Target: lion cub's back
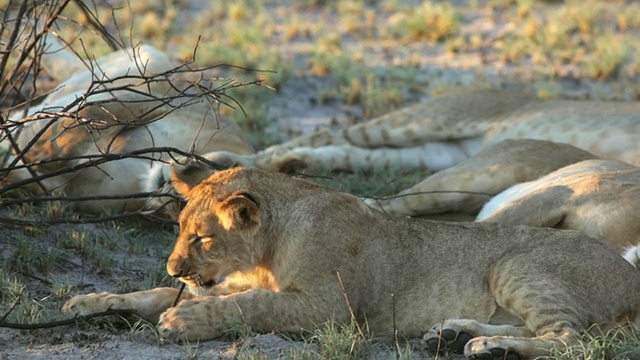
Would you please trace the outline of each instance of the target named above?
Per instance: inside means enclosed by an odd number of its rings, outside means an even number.
[[[619,282],[622,287],[636,292],[640,305],[640,273],[615,252],[599,241],[576,231],[542,228],[520,225],[514,226],[486,223],[473,223],[443,222],[411,219],[406,221],[414,224],[416,233],[424,234],[422,249],[430,268],[437,266],[454,272],[462,264],[470,271],[476,271],[481,274],[500,259],[521,254],[525,255],[517,266],[533,268],[545,268],[559,279],[571,282]]]

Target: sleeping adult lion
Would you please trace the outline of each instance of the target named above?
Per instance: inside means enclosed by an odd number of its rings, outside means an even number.
[[[365,203],[391,216],[446,216],[452,213],[462,213],[473,215],[476,221],[495,222],[510,225],[525,225],[576,230],[601,241],[622,254],[630,262],[640,266],[640,168],[624,162],[611,159],[603,159],[571,145],[531,139],[509,139],[488,147],[468,160],[432,175],[415,185],[387,198],[377,199],[365,199]]]
[[[246,155],[254,152],[254,148],[234,121],[216,113],[215,100],[206,90],[204,74],[193,71],[185,64],[180,65],[164,53],[148,45],[143,45],[116,51],[101,58],[82,60],[49,34],[43,47],[48,50],[42,57],[42,66],[61,83],[42,102],[23,111],[12,112],[9,123],[14,126],[0,130],[0,186],[25,184],[35,176],[41,177],[38,183],[31,183],[28,189],[33,192],[60,192],[73,197],[91,197],[91,201],[75,202],[77,209],[93,212],[116,212],[141,210],[147,203],[147,198],[133,196],[139,193],[158,190],[159,184],[149,177],[151,170],[169,162],[173,157],[163,149],[175,149],[187,153],[200,154],[223,150]],[[96,196],[116,197],[109,200],[94,200]],[[9,154],[7,162],[2,162],[4,154]],[[156,208],[162,205],[163,201],[155,201]],[[11,133],[13,142],[6,136]],[[125,156],[137,152],[136,156]]]
[[[189,201],[180,216],[181,231],[167,265],[168,273],[187,284],[191,292],[176,307],[170,307],[177,294],[177,289],[162,288],[120,295],[104,293],[75,296],[62,307],[65,312],[81,315],[112,309],[134,309],[142,316],[157,323],[163,336],[203,340],[219,337],[240,321],[259,332],[294,332],[315,327],[330,320],[349,322],[351,312],[376,335],[388,335],[394,333],[394,323],[401,333],[411,337],[424,335],[424,343],[430,348],[461,350],[469,357],[502,358],[511,353],[524,357],[547,356],[551,348],[575,344],[582,333],[595,324],[640,326],[640,272],[600,242],[574,231],[482,223],[449,223],[410,219],[393,219],[371,209],[354,196],[280,174],[236,168],[215,174],[200,182],[176,171],[175,187]]]

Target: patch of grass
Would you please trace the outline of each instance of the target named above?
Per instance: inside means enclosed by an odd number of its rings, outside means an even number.
[[[527,58],[531,59],[535,64],[546,65],[552,75],[558,75],[557,71],[565,64],[574,64],[589,77],[600,80],[606,80],[617,77],[629,60],[629,47],[637,44],[630,34],[619,33],[621,28],[634,28],[639,25],[624,16],[618,16],[627,12],[627,5],[593,0],[586,5],[583,1],[566,1],[564,5],[537,11],[537,4],[523,0],[518,5],[518,16],[513,20],[516,30],[507,34],[503,41],[498,43],[502,60],[508,63],[517,63]],[[634,12],[633,7],[629,11]]]
[[[282,360],[315,360],[319,357],[316,353],[308,349],[299,349],[295,348],[293,349],[288,349],[281,357]]]
[[[147,264],[139,264],[128,265],[123,268],[124,276],[119,277],[116,283],[116,293],[125,293],[150,289],[165,286],[175,286],[176,281],[168,275],[165,265],[165,261],[154,261],[153,263]],[[158,257],[155,259],[162,259],[165,257]]]
[[[636,3],[629,3],[624,10],[617,13],[616,20],[616,24],[619,30],[624,31],[632,30],[636,29],[640,29],[640,4]]]
[[[243,71],[239,69],[219,69],[217,76],[234,80],[239,84],[259,80],[270,87],[277,87],[291,76],[291,61],[279,52],[271,50],[276,26],[272,18],[260,3],[248,1],[221,1],[213,3],[209,12],[204,13],[195,20],[195,26],[190,27],[191,32],[180,36],[184,39],[193,39],[189,41],[183,41],[177,46],[179,57],[185,59],[191,58],[197,41],[200,36],[195,61],[200,66],[208,66],[226,64],[242,67],[247,69],[264,70],[269,72]],[[275,93],[266,87],[256,87],[252,86],[228,90],[225,94],[236,100],[227,99],[231,107],[225,106],[220,107],[221,114],[228,116],[237,122],[259,148],[269,145],[276,139],[263,138],[264,130],[272,120],[266,115],[267,109],[266,105]],[[205,32],[201,29],[212,29]],[[241,111],[240,106],[246,111]]]
[[[248,136],[251,141],[259,150],[275,143],[277,139],[276,135],[265,130],[276,120],[268,115],[268,101],[273,98],[274,94],[272,90],[265,88],[244,87],[225,92],[239,103],[232,103],[235,108],[225,107],[221,108],[221,113],[232,118],[243,130]]]
[[[0,299],[2,304],[8,304],[12,302],[17,298],[22,296],[25,292],[26,288],[25,284],[16,277],[14,273],[3,267],[0,270],[0,288],[4,290],[0,292]]]
[[[294,0],[293,5],[297,8],[301,9],[315,7],[321,7],[326,6],[333,3],[332,1],[328,0]]]
[[[640,358],[640,334],[630,334],[619,328],[616,328],[605,332],[597,331],[597,335],[585,335],[580,344],[572,347],[559,349],[554,349],[551,354],[551,358],[560,360],[579,359],[589,360],[610,359],[630,360]]]
[[[456,34],[459,30],[461,22],[461,16],[452,5],[446,2],[435,3],[431,1],[424,1],[421,6],[409,9],[394,15],[394,20],[391,25],[391,32],[396,38],[407,39],[413,41],[421,40],[436,41],[441,41]]]
[[[198,345],[194,346],[187,342],[183,343],[183,347],[185,351],[186,358],[190,360],[197,360],[198,358]]]
[[[58,249],[52,248],[46,248],[38,243],[33,241],[30,237],[17,233],[19,234],[11,234],[8,239],[14,247],[14,253],[10,255],[7,263],[9,270],[24,274],[34,274],[34,271],[47,276],[55,267],[59,265],[62,254]]]
[[[58,281],[54,281],[51,287],[51,293],[56,300],[60,302],[65,300],[68,299],[74,287],[75,286],[68,283],[63,283]]]
[[[105,256],[104,245],[109,243],[108,239],[102,235],[98,237],[95,233],[83,230],[73,230],[68,234],[59,234],[57,239],[58,245],[66,249],[75,251],[77,255],[84,259],[89,260],[95,269],[105,274],[111,274],[116,264],[115,260],[109,256]]]
[[[335,10],[339,17],[338,22],[338,29],[343,35],[359,39],[364,39],[375,40],[377,35],[380,22],[384,20],[379,18],[374,10],[363,1],[348,0],[336,2],[335,6]]]
[[[323,359],[369,359],[372,353],[372,349],[370,339],[364,337],[355,322],[351,322],[347,324],[338,324],[332,321],[329,321],[317,329],[310,340],[318,344],[320,357]]]
[[[629,51],[627,46],[624,41],[620,36],[615,36],[612,34],[607,34],[595,39],[593,52],[584,60],[584,66],[588,75],[596,79],[605,80],[617,76],[627,59]]]
[[[12,313],[16,322],[22,324],[30,324],[37,323],[44,318],[44,312],[42,306],[34,302],[22,302]]]
[[[126,319],[122,319],[127,323],[129,330],[127,337],[129,340],[133,340],[138,336],[151,333],[159,344],[162,342],[162,339],[154,324],[152,324],[147,321],[142,319],[138,319],[133,322],[126,321]]]
[[[196,62],[202,66],[221,64],[231,64],[249,68],[278,71],[277,75],[268,80],[273,85],[277,85],[286,78],[287,60],[282,57],[280,53],[270,50],[269,43],[275,32],[275,24],[270,16],[259,3],[242,1],[234,2],[219,1],[213,4],[211,10],[199,16],[195,21],[195,26],[191,27],[191,32],[180,35],[184,39],[192,38],[192,42],[184,42],[180,44],[178,49],[181,54],[180,58],[190,58],[198,37],[202,38],[197,51]],[[204,33],[203,29],[212,29]]]
[[[322,102],[328,103],[334,101],[343,102],[350,105],[360,105],[362,109],[362,117],[369,118],[379,116],[396,109],[405,104],[408,93],[411,89],[406,86],[406,81],[415,75],[415,68],[399,68],[394,71],[382,71],[366,66],[363,62],[346,55],[337,56],[317,51],[309,62],[310,71],[320,76],[329,76],[336,81],[336,86],[325,91],[320,97]]]
[[[27,293],[27,287],[24,282],[17,277],[12,273],[5,269],[0,269],[0,296],[0,316],[4,316],[5,314],[9,313],[5,321],[23,324],[38,322],[45,316],[45,308],[40,302],[28,300]]]
[[[400,191],[412,186],[421,180],[428,176],[429,172],[425,170],[420,170],[407,173],[393,172],[365,173],[345,173],[341,172],[337,173],[329,173],[323,177],[311,177],[310,179],[323,185],[347,192],[366,197],[372,197],[387,196],[396,194]]]

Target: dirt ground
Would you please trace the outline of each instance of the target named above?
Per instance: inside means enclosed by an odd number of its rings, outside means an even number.
[[[141,326],[131,329],[124,327],[78,325],[38,330],[19,330],[0,328],[0,359],[175,359],[192,358],[215,359],[299,357],[290,355],[297,351],[312,354],[310,358],[322,358],[316,344],[300,341],[290,341],[278,335],[251,335],[237,342],[223,341],[210,341],[197,344],[160,343],[150,329]],[[497,86],[512,84],[530,85],[535,89],[542,85],[533,79],[536,68],[545,66],[524,61],[516,64],[502,62],[499,55],[490,51],[465,51],[453,54],[441,43],[425,42],[362,44],[347,39],[345,47],[362,47],[367,66],[389,69],[411,62],[419,71],[409,86],[433,89],[470,85],[479,81]],[[80,293],[140,288],[140,284],[122,284],[119,277],[146,270],[151,266],[163,270],[165,259],[172,247],[170,237],[158,235],[159,241],[146,243],[146,251],[131,251],[137,239],[127,239],[113,246],[105,255],[114,259],[114,268],[109,273],[96,271],[94,267],[72,253],[62,255],[65,266],[51,271],[46,279],[36,277],[26,278],[28,295],[38,307],[60,308],[65,297],[58,299],[50,295],[50,287],[73,286],[72,293]],[[336,85],[332,80],[315,76],[293,76],[278,87],[275,98],[268,104],[269,116],[276,120],[267,130],[284,139],[283,133],[307,133],[319,127],[348,124],[355,118],[363,118],[363,108],[357,104],[317,101],[325,91]],[[578,98],[597,98],[610,97],[622,100],[635,100],[634,90],[629,84],[584,78],[577,75],[571,64],[567,64],[558,72],[564,75],[551,81],[564,96]],[[513,29],[514,24],[508,20],[496,21],[484,7],[465,9],[463,31],[482,34],[485,42],[500,42],[504,33]],[[60,227],[54,230],[45,229],[33,234],[20,229],[0,228],[0,253],[7,258],[11,243],[21,236],[26,236],[36,241],[51,239],[57,233],[70,230]],[[376,343],[371,358],[383,359],[396,357],[393,346],[385,343]],[[307,43],[283,44],[282,51],[292,56],[304,51]],[[430,90],[415,94],[409,101],[418,101],[430,96]],[[415,349],[408,358],[428,358],[427,354]],[[193,1],[192,11],[202,6],[202,1]],[[164,232],[164,228],[148,231]],[[4,293],[10,289],[0,289]]]

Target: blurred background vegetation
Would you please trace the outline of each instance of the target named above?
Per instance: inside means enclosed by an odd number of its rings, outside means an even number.
[[[638,82],[640,63],[636,53],[640,40],[640,2],[618,0],[477,0],[461,1],[361,0],[309,0],[267,1],[249,0],[109,0],[82,3],[112,35],[120,37],[126,45],[149,43],[180,59],[195,59],[200,66],[230,64],[255,69],[272,70],[276,73],[221,72],[219,76],[230,76],[243,79],[258,77],[277,90],[241,88],[231,92],[248,112],[222,109],[240,123],[260,148],[312,129],[295,123],[297,119],[283,121],[279,108],[288,100],[275,101],[287,86],[305,79],[315,79],[312,85],[305,83],[311,107],[317,104],[341,109],[344,116],[337,120],[337,125],[368,119],[456,86],[475,84],[491,86],[513,83],[533,86],[540,96],[636,100],[640,93]],[[58,32],[74,45],[81,41],[90,54],[103,55],[113,51],[90,26],[92,20],[76,1],[64,10],[67,21],[59,22]],[[11,9],[11,0],[0,0],[0,8]]]

